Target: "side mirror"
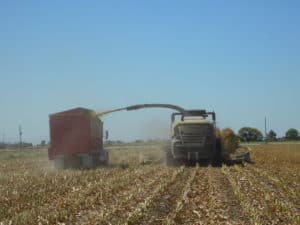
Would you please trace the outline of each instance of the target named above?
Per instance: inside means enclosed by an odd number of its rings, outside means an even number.
[[[107,129],[105,132],[105,140],[108,140],[109,136],[109,131]]]
[[[212,114],[213,121],[216,121],[216,115],[214,111]]]

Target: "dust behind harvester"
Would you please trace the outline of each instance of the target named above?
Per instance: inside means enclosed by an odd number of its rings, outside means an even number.
[[[50,136],[51,144],[48,151],[49,159],[54,160],[55,167],[60,169],[69,168],[94,168],[98,166],[107,164],[108,160],[108,155],[107,151],[103,149],[103,123],[92,110],[81,108],[77,108],[50,115]]]

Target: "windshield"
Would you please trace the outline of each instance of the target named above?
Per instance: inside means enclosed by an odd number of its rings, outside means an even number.
[[[192,125],[188,124],[190,125],[180,125],[176,127],[175,132],[176,135],[197,135],[206,136],[209,130],[210,126],[209,124],[198,124]]]

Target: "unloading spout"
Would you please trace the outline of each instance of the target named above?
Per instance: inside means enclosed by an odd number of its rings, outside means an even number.
[[[110,113],[116,112],[124,110],[126,110],[126,107],[122,107],[124,108],[120,108],[104,111],[98,111],[96,112],[96,116],[99,116],[100,117]]]
[[[106,115],[111,113],[120,111],[125,110],[129,111],[142,109],[145,108],[166,108],[175,110],[180,112],[182,113],[186,112],[184,111],[186,110],[181,107],[175,105],[169,104],[137,104],[139,105],[135,105],[119,108],[114,109],[105,111],[100,111],[96,112],[96,115],[101,117],[102,116]]]
[[[130,106],[126,108],[128,111],[141,109],[144,108],[164,108],[173,109],[177,111],[182,112],[182,114],[186,110],[181,107],[175,105],[169,104],[139,104],[137,105]]]

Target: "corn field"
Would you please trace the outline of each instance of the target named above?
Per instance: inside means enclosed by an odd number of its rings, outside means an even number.
[[[175,167],[167,167],[161,158],[163,154],[162,146],[127,146],[111,147],[110,151],[112,166],[90,170],[74,170],[56,171],[48,160],[46,150],[22,152],[0,152],[0,224],[129,224],[222,224],[300,224],[300,144],[262,144],[253,146],[251,154],[253,162],[240,165],[225,165],[218,167],[197,165],[193,166],[184,165]],[[150,159],[148,163],[140,163],[141,156]]]

